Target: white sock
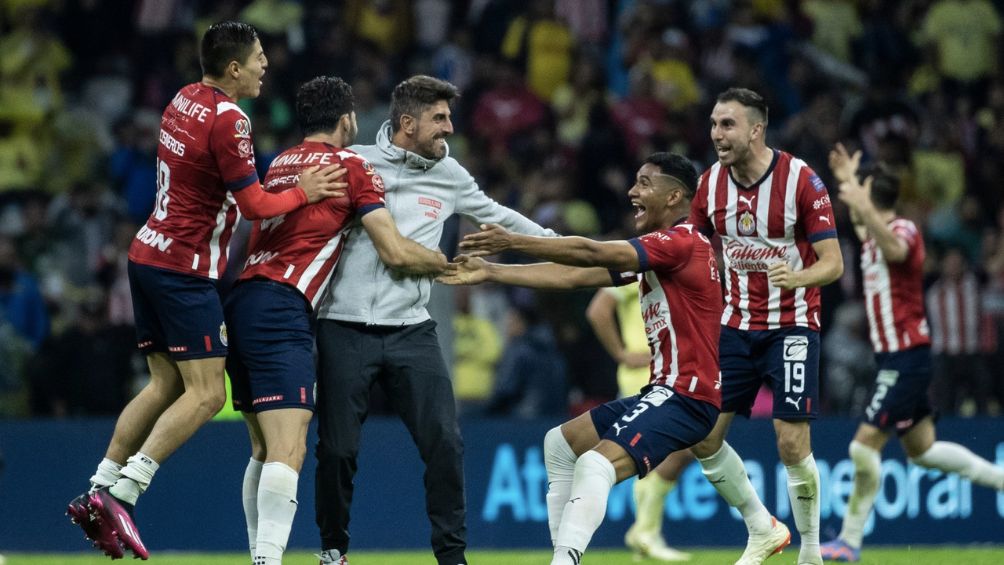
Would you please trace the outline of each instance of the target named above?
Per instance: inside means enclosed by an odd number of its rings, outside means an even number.
[[[114,484],[121,476],[122,465],[108,458],[103,458],[97,467],[95,474],[89,479],[91,486],[91,491],[104,487],[109,487]]]
[[[110,489],[111,494],[122,501],[135,505],[139,495],[146,491],[155,473],[159,468],[159,464],[151,458],[141,452],[127,458],[127,464],[121,470],[121,477]]]
[[[245,471],[242,486],[242,500],[246,521],[249,544],[250,553],[253,557],[255,554],[258,520],[257,500],[259,483],[264,463],[251,457]]]
[[[558,427],[554,427],[545,434],[544,443],[544,461],[548,479],[548,490],[546,496],[548,518],[552,547],[555,543],[564,508],[570,496],[577,457]]]
[[[667,493],[674,488],[677,482],[664,479],[655,472],[651,472],[643,479],[638,480],[634,486],[634,495],[636,506],[636,518],[634,526],[638,531],[653,534],[661,535],[665,501]]]
[[[742,516],[750,533],[765,533],[772,529],[772,517],[757,495],[749,479],[742,461],[734,450],[726,441],[716,454],[704,459],[698,459],[704,474],[727,503],[738,510]]]
[[[800,548],[799,563],[822,563],[819,544],[820,514],[819,491],[819,473],[812,453],[794,465],[786,466],[788,477],[788,491],[795,522],[800,535]]]
[[[854,486],[850,495],[839,538],[852,547],[859,549],[862,545],[864,528],[880,486],[881,468],[881,456],[878,451],[860,442],[852,441],[849,447],[849,454],[855,468]]]
[[[999,467],[978,456],[962,445],[944,441],[935,441],[930,448],[918,457],[910,460],[915,464],[928,468],[940,470],[947,473],[956,473],[976,484],[997,490],[1004,490],[1004,468]]]
[[[298,473],[282,462],[270,462],[263,465],[259,482],[257,499],[258,519],[258,528],[255,546],[255,564],[261,558],[266,558],[260,563],[269,565],[280,563],[288,540],[297,506],[296,498],[298,482]]]
[[[562,547],[584,552],[592,536],[603,520],[610,490],[616,482],[616,472],[611,462],[598,452],[590,450],[578,458],[575,466],[574,479],[570,496],[563,512],[555,546],[556,550]]]

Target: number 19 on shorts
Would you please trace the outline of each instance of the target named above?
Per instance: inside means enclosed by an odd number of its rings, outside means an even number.
[[[805,336],[786,336],[783,345],[783,358],[785,377],[785,393],[801,394],[805,387],[805,362],[808,356],[809,339]]]

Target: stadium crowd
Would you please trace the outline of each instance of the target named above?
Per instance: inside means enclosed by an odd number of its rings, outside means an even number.
[[[260,178],[273,157],[299,140],[292,111],[296,86],[317,75],[340,75],[353,85],[360,134],[356,143],[372,144],[395,85],[409,75],[424,72],[459,86],[450,148],[492,198],[561,233],[620,239],[632,235],[627,191],[638,163],[654,151],[668,150],[691,156],[703,168],[716,160],[708,135],[708,114],[717,92],[736,84],[764,93],[771,109],[767,144],[800,155],[824,179],[833,196],[846,268],[841,280],[823,289],[823,411],[828,414],[860,414],[874,376],[857,259],[858,245],[827,165],[827,154],[837,141],[893,166],[905,181],[899,209],[922,229],[928,248],[925,288],[935,356],[934,403],[945,414],[999,414],[1004,404],[1004,353],[997,343],[1004,324],[1004,123],[1004,69],[999,68],[1002,2],[986,0],[694,0],[393,0],[326,2],[318,0],[67,2],[54,0],[4,0],[0,2],[0,416],[116,415],[145,378],[146,364],[136,349],[125,264],[128,245],[154,204],[159,115],[177,87],[198,80],[198,39],[212,22],[235,18],[257,26],[270,61],[260,98],[242,104],[252,120]],[[596,340],[584,315],[593,292],[545,294],[490,285],[446,291],[437,296],[440,323],[453,320],[451,342],[456,393],[465,411],[511,416],[568,415],[616,396],[615,366]],[[440,243],[449,256],[456,252],[457,228]]]

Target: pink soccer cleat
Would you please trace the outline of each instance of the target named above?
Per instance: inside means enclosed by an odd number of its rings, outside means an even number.
[[[73,499],[68,505],[66,514],[70,517],[72,523],[81,527],[85,534],[86,538],[92,541],[94,546],[101,550],[113,559],[121,559],[125,554],[113,529],[103,527],[98,517],[93,513],[89,506],[89,493],[84,493]]]
[[[93,509],[99,520],[100,525],[105,529],[110,529],[123,545],[131,550],[136,558],[147,560],[150,556],[140,537],[131,515],[131,506],[121,501],[112,495],[106,487],[89,494],[89,506]]]

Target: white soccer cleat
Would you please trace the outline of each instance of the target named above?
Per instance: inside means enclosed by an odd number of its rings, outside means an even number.
[[[735,565],[759,565],[771,556],[780,553],[790,544],[791,536],[789,529],[784,524],[772,516],[772,528],[766,534],[750,534],[748,540],[745,551]]]
[[[690,561],[691,554],[677,550],[667,545],[662,536],[654,532],[638,532],[633,525],[625,536],[625,543],[633,552],[635,561],[647,558],[665,562],[675,562]]]

